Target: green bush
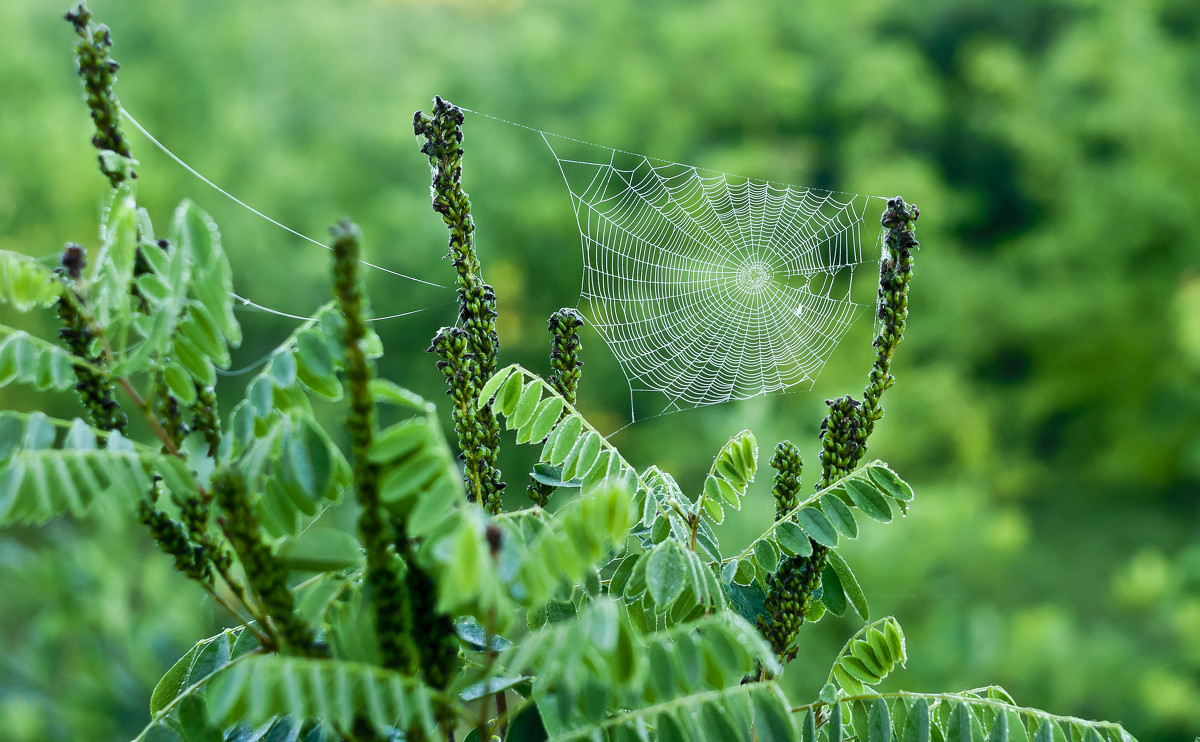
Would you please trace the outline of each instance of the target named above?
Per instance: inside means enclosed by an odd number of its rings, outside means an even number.
[[[232,274],[214,221],[191,202],[179,206],[161,240],[137,198],[140,184],[115,95],[109,35],[82,4],[68,16],[81,39],[77,49],[102,172],[111,185],[95,255],[69,244],[54,271],[18,253],[0,252],[0,300],[20,314],[56,310],[59,337],[0,325],[0,383],[24,385],[44,394],[75,391],[86,417],[56,418],[39,411],[0,411],[0,525],[39,524],[67,513],[135,514],[178,571],[225,609],[238,626],[199,642],[166,672],[150,697],[150,721],[139,739],[449,739],[468,729],[467,739],[997,739],[1130,739],[1119,725],[1058,716],[1019,706],[996,685],[948,694],[875,689],[908,657],[900,624],[893,616],[871,621],[865,593],[838,547],[858,535],[863,519],[889,523],[908,514],[914,490],[885,464],[865,457],[906,323],[919,211],[897,196],[882,215],[887,257],[880,265],[878,323],[864,395],[832,398],[820,433],[820,470],[812,495],[802,495],[800,449],[785,439],[774,450],[775,520],[737,554],[722,550],[719,536],[728,511],[739,511],[759,466],[757,440],[749,429],[733,435],[716,453],[695,496],[655,465],[640,471],[574,407],[580,368],[577,314],[563,309],[552,317],[551,373],[544,377],[516,364],[497,370],[496,293],[482,279],[470,203],[462,189],[462,111],[441,99],[414,123],[433,170],[433,205],[449,229],[462,327],[440,329],[430,345],[446,383],[463,466],[460,473],[433,404],[374,373],[383,346],[365,324],[366,298],[358,272],[360,233],[349,221],[333,228],[333,301],[276,347],[224,416],[215,391],[243,336],[233,311]],[[795,660],[802,626],[853,611],[865,624],[819,672]],[[520,444],[540,446],[529,508],[506,510],[499,461],[502,424]],[[791,701],[780,682],[785,666],[822,685],[805,703]],[[341,422],[328,422],[326,402],[343,410]]]

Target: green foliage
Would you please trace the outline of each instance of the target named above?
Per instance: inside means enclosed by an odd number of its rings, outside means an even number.
[[[858,517],[860,513],[880,522],[891,522],[892,504],[904,515],[912,498],[912,489],[882,462],[874,461],[860,467],[850,475],[818,491],[784,514],[739,554],[723,561],[723,573],[735,584],[748,585],[757,578],[760,583],[765,583],[765,576],[775,571],[780,554],[790,557],[811,555],[813,543],[832,548],[838,545],[841,537],[857,538],[859,530]],[[830,568],[824,572],[821,601],[838,616],[844,613],[847,600],[865,621],[868,617],[868,609],[861,587],[843,558],[835,552],[829,552]]]
[[[119,434],[96,431],[77,418],[72,421],[53,420],[38,411],[27,415],[0,410],[0,526],[26,522],[41,523],[69,512],[78,515],[85,514],[97,498],[112,499],[130,508],[141,493],[149,491],[153,477],[161,477],[168,486],[182,492],[191,487],[191,477],[183,462],[126,439]]]
[[[14,382],[31,385],[37,391],[70,389],[76,382],[74,368],[86,362],[73,356],[62,348],[22,331],[3,328],[4,335],[0,339],[0,387]]]
[[[1048,714],[1042,711],[1017,706],[1002,688],[992,686],[951,694],[893,693],[858,695],[836,701],[818,703],[804,711],[802,738],[805,742],[855,740],[866,742],[952,740],[959,742],[974,740],[993,742],[1049,742],[1053,740],[1109,741],[1122,742],[1134,739],[1119,725]]]
[[[247,722],[256,727],[285,715],[300,719],[323,721],[334,728],[350,732],[360,715],[380,734],[407,728],[430,729],[436,725],[433,691],[412,678],[374,666],[341,660],[320,660],[275,656],[251,657],[222,673],[209,690],[208,705],[213,719],[228,727]]]
[[[894,618],[889,616],[866,625],[848,640],[833,665],[826,687],[836,682],[838,688],[846,695],[863,695],[868,687],[878,685],[893,671],[897,663],[904,664],[907,660],[904,636],[899,624]],[[823,689],[822,697],[828,692]]]
[[[780,678],[799,651],[816,654],[796,638],[802,624],[854,612],[869,621],[865,591],[838,548],[872,527],[907,515],[913,489],[881,461],[859,465],[893,379],[889,369],[907,314],[917,210],[896,197],[883,216],[889,258],[880,265],[879,334],[865,398],[837,397],[822,428],[822,472],[815,494],[800,498],[798,453],[773,524],[730,558],[722,555],[727,516],[749,501],[758,466],[757,439],[745,429],[719,447],[694,497],[657,464],[638,470],[575,406],[579,345],[565,336],[553,349],[549,380],[516,363],[495,373],[495,292],[481,280],[469,202],[460,185],[463,112],[438,98],[433,119],[419,113],[415,125],[434,170],[434,205],[450,230],[465,331],[443,330],[443,366],[469,471],[461,478],[432,403],[374,375],[383,344],[366,328],[357,270],[358,229],[347,222],[336,228],[335,304],[324,307],[268,355],[221,426],[216,386],[243,336],[233,314],[231,271],[213,220],[187,201],[176,210],[165,240],[156,241],[149,213],[139,205],[130,152],[119,130],[108,38],[82,6],[69,17],[83,39],[79,53],[109,192],[95,260],[79,271],[69,248],[57,277],[35,264],[4,258],[0,278],[6,303],[29,313],[57,299],[67,351],[29,331],[3,328],[0,377],[49,391],[75,387],[94,422],[0,411],[0,525],[85,513],[98,502],[142,514],[154,538],[239,626],[199,643],[168,670],[150,697],[150,722],[138,739],[423,739],[467,737],[645,740],[1129,739],[1122,727],[1021,709],[998,687],[947,695],[877,690],[907,657],[903,632],[891,616],[864,626],[845,643],[816,701],[795,707]],[[503,512],[499,494],[499,417],[518,443],[541,447],[532,477],[541,486],[566,490],[561,506]],[[325,403],[345,405],[350,444],[322,413]],[[769,628],[788,611],[788,635],[778,644]],[[564,313],[563,333],[578,326]],[[121,408],[134,418],[127,435]]]
[[[47,307],[53,304],[61,294],[61,285],[52,272],[36,261],[24,255],[0,249],[0,305],[6,304],[21,312],[27,312],[34,308]]]

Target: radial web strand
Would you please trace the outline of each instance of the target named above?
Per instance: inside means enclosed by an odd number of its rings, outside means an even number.
[[[811,386],[844,333],[865,307],[851,299],[852,274],[859,265],[880,260],[878,242],[864,255],[862,224],[871,197],[757,181],[601,147],[593,160],[566,158],[543,132],[543,137],[558,161],[571,196],[582,241],[584,311],[619,361],[633,394],[665,394],[667,412]]]

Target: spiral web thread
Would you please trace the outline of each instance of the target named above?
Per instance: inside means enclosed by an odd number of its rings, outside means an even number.
[[[561,157],[543,131],[543,138],[557,159],[572,200],[582,241],[584,271],[581,294],[587,316],[615,355],[629,383],[632,398],[641,393],[664,394],[668,402],[657,414],[812,386],[838,341],[865,307],[851,299],[853,269],[866,262],[877,262],[881,253],[864,256],[861,227],[870,200],[877,198],[757,181],[607,148],[597,162]]]

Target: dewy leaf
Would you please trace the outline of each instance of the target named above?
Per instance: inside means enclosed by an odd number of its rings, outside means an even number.
[[[971,731],[971,714],[967,704],[959,702],[954,704],[946,723],[946,742],[971,742],[972,738]]]
[[[208,215],[189,201],[184,201],[174,213],[168,234],[169,240],[178,249],[194,264],[191,289],[196,298],[206,307],[230,346],[237,346],[241,340],[241,332],[233,313],[231,292],[232,288],[231,270],[226,256],[221,246],[220,235],[214,222]]]
[[[870,705],[868,720],[868,738],[870,742],[891,742],[891,722],[886,702],[878,697]]]
[[[857,580],[842,556],[832,549],[828,554],[828,563],[836,573],[841,587],[855,610],[864,621],[869,621],[869,610],[866,598]],[[826,606],[833,610],[827,601]]]
[[[987,742],[1008,742],[1008,729],[1007,724],[1008,720],[1008,716],[1006,712],[1002,711],[996,714],[995,720],[987,738]]]
[[[375,437],[368,453],[368,459],[373,463],[382,464],[403,458],[432,443],[429,423],[425,417],[415,417],[397,423],[379,432]]]
[[[876,461],[871,463],[866,470],[870,479],[892,498],[904,502],[911,501],[914,497],[912,488],[883,462]]]
[[[153,690],[150,702],[150,712],[152,716],[156,714],[174,700],[187,685],[187,680],[190,668],[201,645],[197,644],[193,647],[170,668],[159,681]]]
[[[827,517],[819,510],[810,506],[805,506],[796,513],[796,520],[811,538],[821,544],[831,548],[836,546],[838,541],[838,534]]]
[[[901,742],[930,742],[931,737],[930,722],[930,714],[928,702],[925,698],[918,698],[909,710],[901,737]]]
[[[788,556],[810,556],[812,552],[812,546],[809,538],[798,525],[790,521],[783,521],[778,524],[775,533],[777,542],[781,551]]]
[[[822,573],[822,590],[821,601],[832,614],[839,617],[844,616],[847,605],[845,593],[835,570],[830,566],[826,566]]]
[[[15,382],[32,385],[38,392],[50,389],[63,390],[72,388],[77,382],[74,372],[75,359],[67,350],[22,331],[9,331],[8,335],[0,335],[0,387]],[[0,331],[8,331],[7,328],[0,327]]]
[[[855,504],[866,514],[876,520],[886,523],[891,522],[892,518],[891,509],[882,493],[871,484],[855,477],[850,477],[843,481],[846,490]]]
[[[852,511],[841,498],[834,493],[829,493],[820,498],[820,508],[837,530],[851,539],[858,538],[858,525]]]
[[[672,539],[668,539],[657,545],[646,558],[647,562],[645,579],[649,593],[660,610],[665,610],[682,592],[686,583],[688,570],[686,558],[679,543]]]
[[[779,556],[774,544],[770,541],[766,539],[762,539],[754,544],[754,556],[759,568],[768,573],[774,572],[778,564]]]
[[[582,430],[583,420],[579,415],[571,414],[565,417],[554,429],[555,436],[553,448],[550,459],[550,464],[561,465],[567,459],[568,455],[578,441]]]
[[[841,703],[835,703],[831,706],[828,724],[829,727],[828,738],[831,742],[840,742],[843,738],[843,712]]]
[[[393,404],[401,408],[406,408],[418,413],[432,414],[436,412],[435,406],[414,392],[385,379],[372,379],[369,383],[369,391],[372,397],[376,402]],[[277,359],[283,357],[283,353],[275,358]],[[285,387],[291,384],[280,384]]]

